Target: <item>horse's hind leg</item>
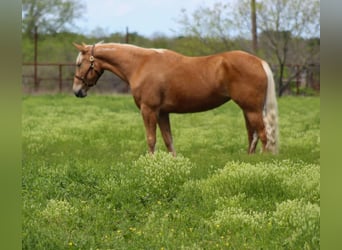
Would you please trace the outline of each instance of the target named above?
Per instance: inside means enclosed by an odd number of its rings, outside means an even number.
[[[158,119],[158,123],[165,145],[170,153],[174,156],[176,155],[176,153],[173,147],[172,136],[170,124],[169,115],[168,113],[160,113]]]
[[[155,150],[156,138],[157,115],[157,114],[158,113],[152,110],[152,109],[145,105],[141,105],[141,112],[144,122],[146,132],[147,144],[148,144],[149,152],[153,154]]]
[[[248,153],[253,154],[251,153],[255,153],[255,150],[257,145],[258,139],[260,139],[262,143],[262,150],[265,151],[265,149],[267,141],[263,119],[262,111],[252,111],[254,112],[248,111],[250,112],[244,112],[245,119],[247,131],[248,131],[248,138],[249,144]]]
[[[244,111],[244,115],[247,132],[248,138],[248,153],[251,154],[255,153],[255,150],[257,145],[258,139],[259,139],[248,118],[248,117]]]

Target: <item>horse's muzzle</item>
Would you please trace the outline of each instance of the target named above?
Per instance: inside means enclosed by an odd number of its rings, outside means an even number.
[[[79,98],[83,98],[87,96],[87,92],[82,89],[81,89],[76,92],[74,92],[75,96]]]

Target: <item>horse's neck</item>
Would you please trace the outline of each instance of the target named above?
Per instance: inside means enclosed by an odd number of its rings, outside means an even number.
[[[103,62],[103,68],[112,72],[117,75],[122,79],[128,82],[133,74],[135,70],[140,64],[146,54],[146,50],[132,45],[110,44],[104,44],[99,46],[97,52],[99,57]]]

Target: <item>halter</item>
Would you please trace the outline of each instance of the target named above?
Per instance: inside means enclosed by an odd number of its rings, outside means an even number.
[[[76,78],[83,82],[82,83],[88,87],[91,87],[95,85],[97,80],[98,80],[103,73],[104,72],[103,70],[99,71],[95,69],[94,64],[95,59],[94,57],[94,53],[95,43],[92,47],[91,54],[90,58],[89,56],[90,65],[84,76],[82,77],[75,74],[75,78]],[[93,85],[87,82],[87,77],[90,71],[92,71],[93,69],[98,76],[98,78]]]

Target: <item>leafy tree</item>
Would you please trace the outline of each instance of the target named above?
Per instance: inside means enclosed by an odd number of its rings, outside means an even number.
[[[265,48],[271,50],[276,59],[278,66],[278,95],[281,96],[293,78],[294,78],[305,69],[305,65],[310,62],[313,56],[313,53],[319,53],[319,49],[318,51],[309,50],[309,46],[303,46],[303,37],[319,37],[320,23],[320,0],[265,0],[260,2],[259,17],[258,23],[264,40]],[[284,82],[285,65],[290,62],[301,65],[293,74],[287,77],[287,81]]]
[[[181,25],[181,31],[184,35],[192,38],[194,45],[202,52],[200,54],[213,53],[232,49],[236,47],[231,38],[235,32],[234,23],[231,13],[232,7],[227,4],[217,2],[210,7],[202,6],[190,14],[183,8],[180,18],[176,21]],[[198,43],[202,43],[202,47],[198,47]]]
[[[79,1],[73,0],[46,0],[42,1],[34,0],[22,0],[22,32],[32,37],[35,27],[39,27],[39,32],[47,34],[54,34],[62,31],[66,31],[72,27],[74,23],[73,22],[76,18],[80,17],[85,6]]]

